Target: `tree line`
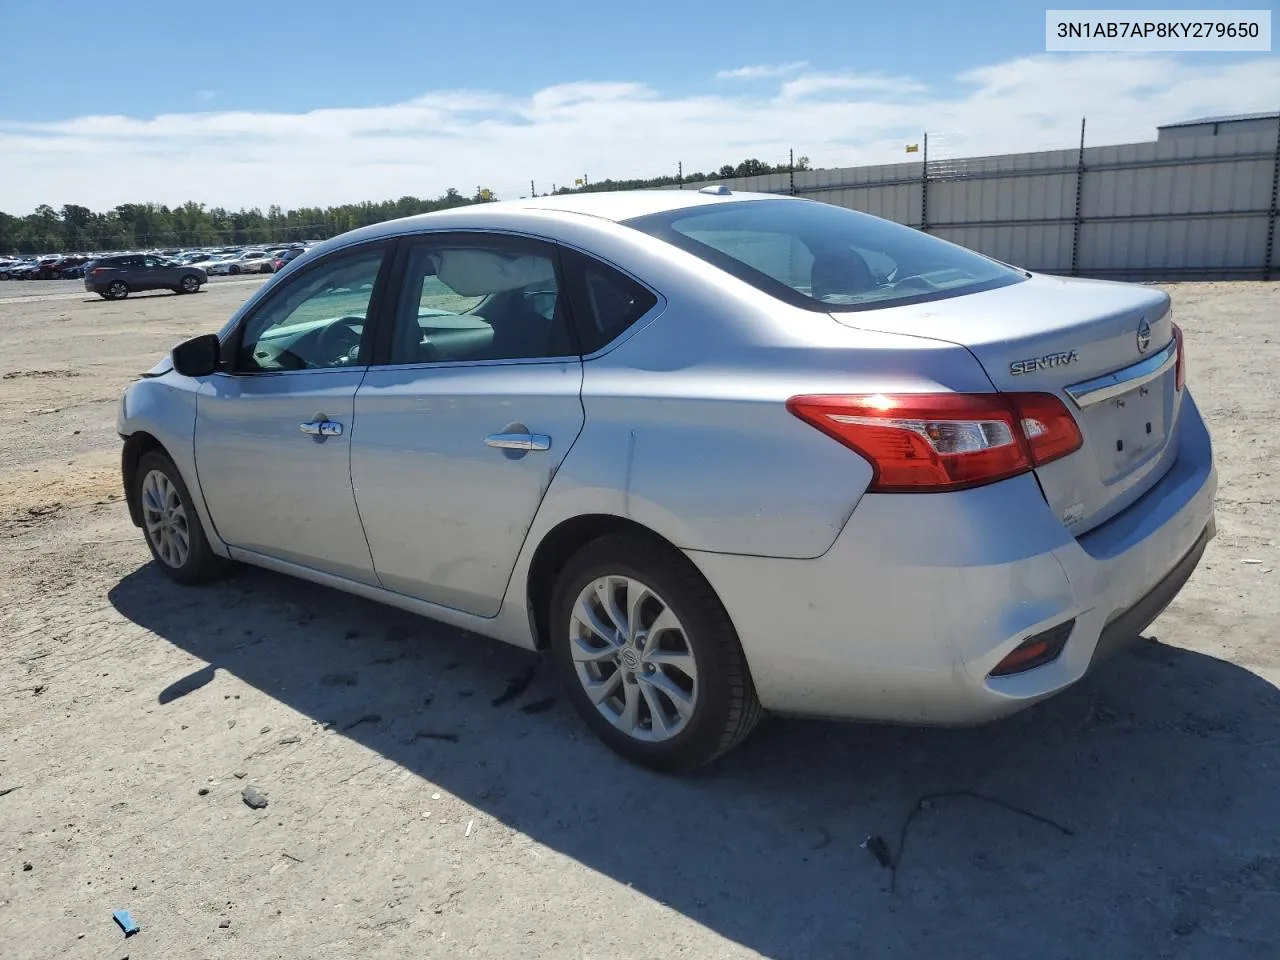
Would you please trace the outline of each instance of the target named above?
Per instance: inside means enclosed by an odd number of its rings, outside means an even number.
[[[67,204],[58,209],[44,203],[24,217],[0,212],[0,254],[88,253],[116,250],[270,244],[326,239],[356,228],[392,219],[498,199],[487,188],[478,188],[470,198],[452,187],[434,200],[405,196],[397,200],[284,210],[278,205],[234,211],[191,201],[175,207],[151,203],[128,203],[100,213],[79,205]],[[750,158],[736,165],[725,165],[716,172],[627,180],[608,180],[555,189],[556,194],[662,187],[714,179],[789,172],[790,164],[772,165]],[[793,169],[808,170],[808,158],[799,157]]]

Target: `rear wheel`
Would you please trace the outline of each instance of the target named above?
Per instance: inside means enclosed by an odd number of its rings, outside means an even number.
[[[233,265],[228,268],[228,273],[232,275],[238,275],[241,271],[239,265]]]
[[[590,542],[571,558],[556,583],[550,619],[552,656],[571,701],[589,727],[611,748],[631,761],[660,771],[687,771],[708,763],[738,744],[756,725],[762,712],[736,633],[724,608],[704,578],[682,554],[650,538],[624,532]]]
[[[107,299],[116,300],[126,299],[130,291],[128,286],[124,281],[117,280],[110,283],[106,290],[106,295]]]
[[[190,495],[176,467],[168,456],[158,450],[151,450],[140,458],[135,474],[137,486],[136,495],[143,519],[143,528],[148,547],[161,570],[174,581],[189,585],[203,583],[219,578],[227,571],[227,561],[213,553],[209,545]]]

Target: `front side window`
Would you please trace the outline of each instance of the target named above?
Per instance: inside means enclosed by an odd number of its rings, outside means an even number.
[[[358,364],[371,299],[383,258],[384,246],[379,244],[353,251],[339,253],[307,270],[270,298],[246,321],[234,367],[238,373],[273,372],[346,367]]]
[[[519,237],[455,236],[416,240],[407,251],[404,282],[398,301],[389,362],[399,364],[550,358],[576,354],[559,285],[555,250],[548,244]]]
[[[812,201],[762,200],[734,202],[685,208],[628,220],[625,224],[688,251],[777,298],[808,309],[828,311],[854,311],[942,299],[1016,283],[1026,278],[1022,273],[980,255],[905,226],[836,206]]]

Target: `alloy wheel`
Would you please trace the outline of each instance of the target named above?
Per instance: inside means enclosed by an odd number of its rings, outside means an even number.
[[[662,597],[644,583],[627,576],[605,576],[585,585],[574,604],[570,618],[570,649],[577,677],[598,711],[619,731],[639,741],[654,742],[669,740],[683,731],[693,717],[698,701],[698,667],[694,651],[678,618]]]
[[[190,546],[190,534],[185,506],[177,488],[162,470],[150,470],[143,480],[141,503],[146,533],[158,557],[167,565],[173,568],[180,568],[187,562]]]

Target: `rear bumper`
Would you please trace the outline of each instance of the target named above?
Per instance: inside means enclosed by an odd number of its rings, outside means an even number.
[[[863,498],[826,556],[813,560],[785,560],[689,552],[727,607],[737,629],[763,705],[784,713],[930,724],[972,724],[1014,712],[1072,685],[1109,652],[1137,636],[1181,590],[1215,531],[1213,505],[1216,482],[1210,438],[1189,394],[1178,421],[1178,459],[1159,483],[1118,516],[1078,539],[1071,537],[1047,505],[1034,477],[1026,475],[986,487],[940,495],[870,495]],[[1067,644],[1054,661],[1019,674],[991,678],[990,671],[1025,638],[1074,620]]]

